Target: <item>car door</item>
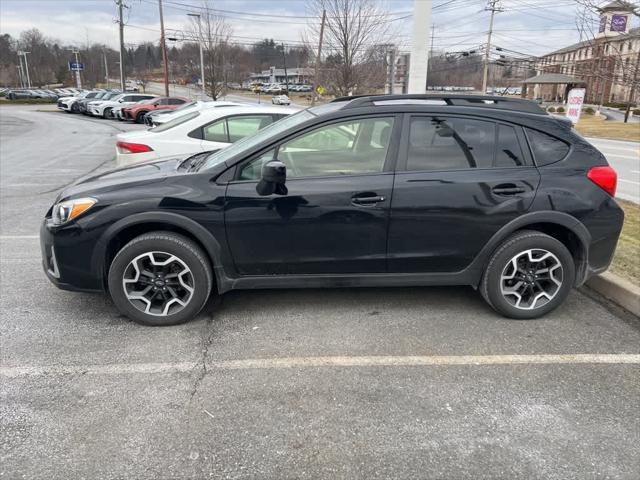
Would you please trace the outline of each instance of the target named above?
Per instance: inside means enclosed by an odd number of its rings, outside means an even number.
[[[458,272],[468,266],[486,243],[500,228],[529,209],[539,182],[539,174],[532,161],[521,127],[483,118],[441,115],[406,115],[403,133],[402,150],[396,175],[389,226],[388,263],[390,272]]]
[[[378,273],[386,271],[386,248],[388,217],[397,144],[391,140],[397,137],[399,126],[394,114],[353,118],[313,128],[286,140],[276,147],[260,153],[237,167],[234,178],[226,189],[225,220],[228,242],[238,272],[242,275]],[[263,165],[276,158],[287,166],[286,193],[261,196],[255,191]]]

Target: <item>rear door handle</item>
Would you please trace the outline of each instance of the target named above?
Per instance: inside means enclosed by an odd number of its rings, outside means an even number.
[[[352,197],[352,203],[356,205],[374,205],[378,203],[382,202],[386,199],[385,198],[384,196],[375,196],[359,197],[356,196]]]
[[[492,193],[499,195],[514,195],[518,194],[525,193],[526,189],[520,186],[513,184],[501,184],[492,188]]]

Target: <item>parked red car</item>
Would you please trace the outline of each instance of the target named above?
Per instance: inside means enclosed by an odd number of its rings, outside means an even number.
[[[177,108],[190,100],[184,97],[159,97],[140,102],[123,109],[123,115],[126,120],[132,120],[138,123],[143,123],[145,114],[151,111],[160,110],[173,110]]]

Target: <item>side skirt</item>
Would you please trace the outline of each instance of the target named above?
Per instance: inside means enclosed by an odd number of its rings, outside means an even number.
[[[428,274],[422,273],[382,273],[376,274],[298,275],[249,276],[234,278],[225,277],[222,281],[218,276],[218,288],[220,294],[231,290],[252,289],[283,289],[306,288],[383,287],[437,286],[469,285],[475,287],[479,284],[481,272],[477,270],[465,270],[461,272]]]

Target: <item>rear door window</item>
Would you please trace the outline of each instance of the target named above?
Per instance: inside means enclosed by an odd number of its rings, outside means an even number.
[[[537,166],[542,166],[551,164],[560,161],[568,154],[570,147],[567,143],[553,136],[537,130],[525,128],[527,137]]]
[[[480,120],[463,118],[439,116],[411,117],[410,126],[407,165],[406,169],[410,171],[451,170],[474,168],[487,168],[493,166],[496,131],[496,123]]]
[[[254,116],[244,116],[232,117],[227,119],[227,126],[229,137],[229,141],[233,143],[243,138],[253,134],[272,123],[273,123],[273,118],[269,115],[258,115]]]

